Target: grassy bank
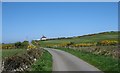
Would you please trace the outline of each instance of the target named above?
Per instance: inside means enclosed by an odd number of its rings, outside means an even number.
[[[57,49],[63,50],[72,54],[80,58],[93,65],[99,69],[106,72],[107,73],[107,71],[119,71],[118,64],[118,60],[117,59],[113,59],[113,58],[100,55],[95,55],[91,53],[80,51],[66,48],[59,48]]]
[[[98,42],[104,40],[118,40],[118,32],[108,32],[104,33],[100,33],[102,34],[98,33],[94,34],[95,35],[91,35],[87,34],[89,35],[78,36],[69,38],[59,39],[49,40],[43,41],[39,41],[39,44],[44,47],[46,47],[46,45],[57,45],[58,44],[70,42],[74,42],[75,44],[86,43],[91,43]]]
[[[13,56],[13,55],[17,54],[21,54],[26,52],[26,49],[2,49],[2,58],[7,57]]]
[[[43,54],[42,55],[31,67],[31,71],[52,71],[52,57],[50,53],[44,50]]]

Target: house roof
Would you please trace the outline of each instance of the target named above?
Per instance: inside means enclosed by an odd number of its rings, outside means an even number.
[[[47,38],[44,36],[40,37],[43,38]]]

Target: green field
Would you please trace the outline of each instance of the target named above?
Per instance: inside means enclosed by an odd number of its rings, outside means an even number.
[[[40,41],[38,42],[42,45],[40,46],[46,46],[48,44],[55,44],[53,45],[57,44],[70,42],[74,42],[75,44],[78,43],[87,43],[98,42],[104,40],[118,40],[118,32],[105,32],[107,33],[99,34],[99,33],[92,36],[88,36],[90,35],[80,37],[78,36],[79,37],[74,37],[66,39],[60,39],[52,40]]]
[[[26,52],[26,49],[2,49],[2,58],[7,57],[13,56],[17,54],[21,54]]]

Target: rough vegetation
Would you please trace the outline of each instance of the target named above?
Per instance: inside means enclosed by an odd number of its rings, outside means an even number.
[[[31,66],[30,71],[48,71],[52,71],[52,56],[48,51],[44,50],[42,56]],[[51,73],[52,73],[53,72],[51,72]]]
[[[99,68],[105,68],[103,64],[105,64],[104,61],[105,58],[109,57],[111,58],[109,59],[115,63],[113,64],[117,63],[117,62],[113,60],[120,59],[120,51],[118,47],[120,45],[118,41],[118,32],[102,32],[104,33],[92,34],[86,35],[74,37],[70,37],[66,38],[65,37],[59,38],[48,39],[45,41],[41,41],[35,40],[34,39],[30,45],[28,41],[18,42],[10,44],[2,44],[2,49],[4,50],[21,49],[26,49],[26,51],[20,54],[14,54],[14,55],[3,58],[2,67],[3,72],[6,71],[14,71],[12,72],[21,71],[25,71],[29,70],[30,67],[32,64],[33,70],[44,71],[49,69],[45,68],[48,67],[47,64],[48,63],[50,69],[51,66],[49,65],[51,62],[50,63],[47,61],[52,61],[50,60],[52,59],[48,58],[48,53],[41,58],[39,57],[42,55],[43,51],[40,47],[40,49],[35,49],[41,46],[44,47],[62,48],[64,49],[62,50],[67,50],[73,52],[78,55],[79,55],[85,59],[86,59],[91,63],[97,63],[94,65],[98,65],[102,66]],[[111,70],[109,69],[114,67],[110,67],[113,63],[108,61],[106,58],[106,62],[110,62],[109,63],[106,68],[109,68],[107,69],[103,69],[106,70]],[[88,57],[92,56],[96,58],[96,59],[92,59]],[[35,62],[38,58],[38,60],[35,64]],[[101,58],[100,60],[97,59]],[[93,60],[95,61],[90,61]],[[104,58],[102,58],[103,56]],[[46,62],[46,66],[45,64]],[[76,51],[73,51],[74,50]],[[38,63],[39,62],[41,63]],[[103,65],[100,65],[101,64]]]
[[[120,69],[119,71],[120,67],[119,66],[120,62],[119,64],[120,60],[120,59],[113,59],[112,57],[108,56],[100,55],[96,55],[89,52],[83,51],[81,51],[77,49],[78,50],[67,48],[57,48],[57,49],[65,51],[70,53],[80,58],[89,63],[93,65],[99,69],[103,71],[105,72],[103,73],[120,73]]]
[[[49,39],[45,41],[35,41],[33,42],[42,45],[40,46],[47,47],[62,48],[68,48],[80,50],[88,52],[99,55],[110,56],[114,58],[120,58],[120,54],[119,56],[120,52],[118,46],[119,46],[118,33],[119,32],[112,31],[110,32],[105,32],[93,34],[83,35],[84,36],[79,36],[68,38],[61,38],[57,39],[56,37],[56,40]]]
[[[19,49],[24,48],[24,49],[28,48],[29,44],[29,42],[27,41],[22,41],[24,42],[19,42],[7,44],[2,43],[2,49]]]
[[[26,71],[36,60],[37,59],[42,55],[42,49],[29,49],[31,50],[27,50],[27,52],[23,54],[19,55],[16,55],[11,57],[7,57],[3,59],[2,64],[2,68],[3,72],[8,71],[13,71],[11,72],[20,71]]]
[[[65,51],[69,52],[79,57],[93,65],[104,71],[118,71],[120,67],[119,68],[120,60],[120,51],[119,47],[120,45],[119,41],[120,41],[118,38],[119,38],[118,35],[119,32],[115,31],[110,31],[112,32],[105,32],[93,34],[91,34],[80,36],[64,38],[58,38],[48,39],[45,41],[39,41],[35,40],[33,41],[35,45],[36,44],[39,45],[43,47],[47,47],[58,48]]]

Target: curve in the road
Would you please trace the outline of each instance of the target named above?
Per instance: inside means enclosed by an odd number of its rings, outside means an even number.
[[[64,51],[63,51],[56,49],[45,48],[45,50],[49,51],[51,54],[53,58],[53,71],[99,71],[100,73],[100,70],[93,66],[82,60],[71,54]]]

